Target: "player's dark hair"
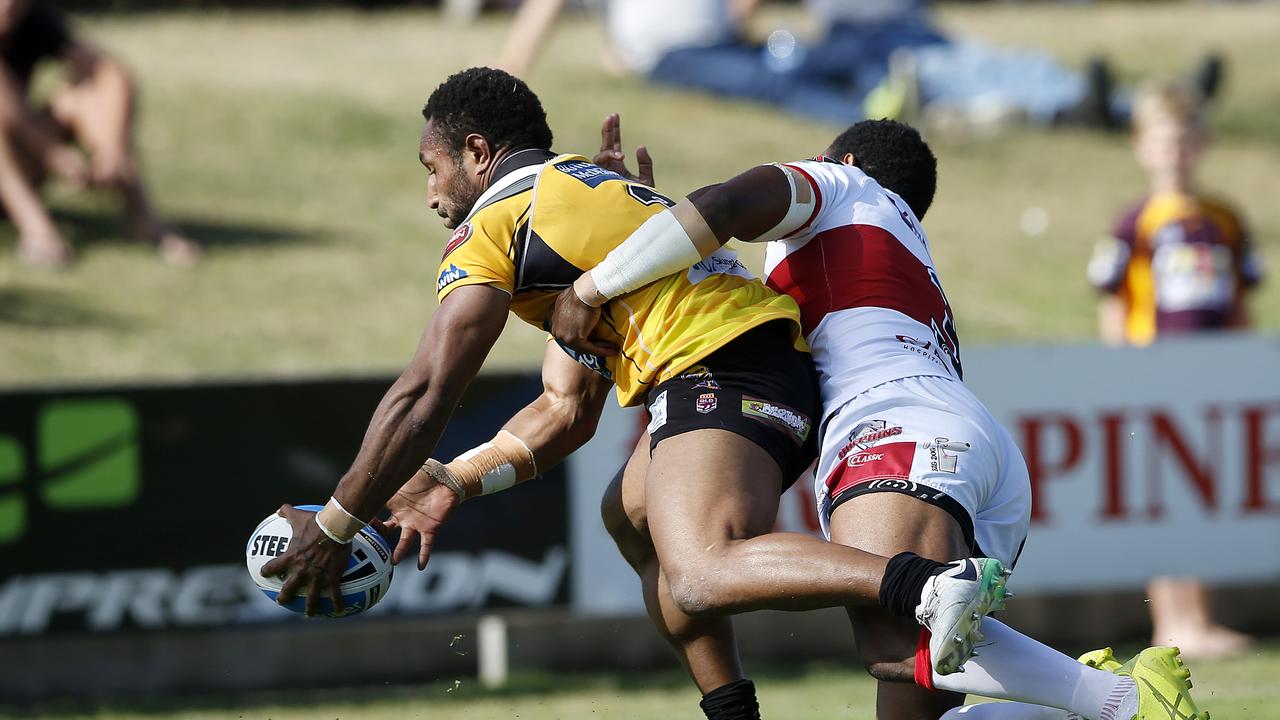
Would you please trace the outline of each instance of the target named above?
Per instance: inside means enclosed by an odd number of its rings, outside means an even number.
[[[936,158],[920,134],[911,126],[892,120],[863,120],[848,128],[835,139],[825,155],[839,161],[849,152],[855,157],[855,165],[885,188],[899,195],[909,206],[918,218],[922,219],[931,205],[936,190],[937,176],[937,163]]]
[[[500,149],[551,148],[553,137],[544,110],[537,96],[524,81],[504,71],[485,67],[473,67],[452,75],[433,91],[422,110],[424,118],[434,121],[435,127],[451,154],[459,154],[467,134],[474,133],[484,136],[495,151]]]

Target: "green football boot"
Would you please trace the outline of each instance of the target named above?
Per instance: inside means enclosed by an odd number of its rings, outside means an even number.
[[[1200,710],[1191,696],[1190,672],[1180,658],[1180,651],[1175,647],[1152,647],[1144,650],[1122,666],[1113,670],[1117,674],[1130,676],[1136,684],[1139,695],[1139,711],[1133,720],[1209,720],[1209,713]],[[1111,657],[1109,662],[1114,663],[1115,659]]]
[[[1093,668],[1113,673],[1122,668],[1122,664],[1115,658],[1112,648],[1106,647],[1101,649],[1088,652],[1082,655],[1078,659],[1079,662]]]

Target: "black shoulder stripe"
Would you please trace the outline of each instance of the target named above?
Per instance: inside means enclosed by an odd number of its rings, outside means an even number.
[[[508,187],[497,193],[482,204],[476,207],[471,211],[470,216],[473,217],[485,208],[496,203],[532,190],[536,181],[537,175],[534,174],[514,182]]]

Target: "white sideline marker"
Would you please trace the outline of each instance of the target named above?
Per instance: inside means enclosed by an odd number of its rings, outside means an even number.
[[[478,653],[478,674],[481,685],[486,688],[493,689],[505,686],[508,679],[508,631],[505,619],[497,615],[487,615],[479,619],[477,627]]]

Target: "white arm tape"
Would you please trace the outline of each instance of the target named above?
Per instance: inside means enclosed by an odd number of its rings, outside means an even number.
[[[816,208],[817,199],[807,179],[796,170],[781,164],[772,163],[783,172],[789,183],[791,196],[789,208],[785,216],[776,226],[749,242],[767,242],[781,239],[802,227],[808,222]]]
[[[480,476],[481,490],[480,495],[487,495],[507,489],[515,485],[517,481],[517,472],[513,464],[509,462],[505,462],[489,469]],[[485,443],[468,451],[457,457],[455,461],[470,461],[487,451],[495,449],[492,443]]]
[[[599,294],[610,299],[624,295],[669,275],[686,270],[703,258],[693,240],[672,211],[668,209],[651,217],[605,257],[590,273]]]

